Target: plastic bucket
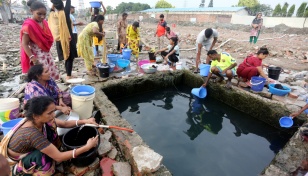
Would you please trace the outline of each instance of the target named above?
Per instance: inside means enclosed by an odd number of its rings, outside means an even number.
[[[281,117],[279,121],[280,126],[285,128],[289,128],[293,125],[293,121],[292,117],[291,117],[283,116],[285,117]]]
[[[96,136],[100,134],[99,133],[97,129],[92,127],[86,126],[84,126],[81,130],[80,128],[82,127],[76,127],[70,130],[65,134],[63,135],[62,142],[66,150],[71,150],[79,148],[87,144],[88,139]],[[99,145],[97,145],[97,146],[92,148],[88,151],[81,154],[77,157],[72,159],[71,160],[74,165],[78,167],[83,167],[91,165],[91,163],[93,163],[97,157]],[[100,137],[98,140],[98,144],[100,143]]]
[[[99,64],[96,65],[99,71],[100,75],[101,78],[105,78],[109,77],[110,67],[108,64],[97,63]],[[114,69],[114,65],[113,63],[113,67]]]
[[[279,79],[279,76],[282,70],[282,68],[280,67],[268,67],[268,77],[272,79],[277,80]]]
[[[94,8],[100,8],[101,6],[101,5],[100,1],[91,1],[89,2],[91,7]]]
[[[18,119],[11,120],[3,123],[1,128],[3,132],[4,136],[17,124],[19,123],[17,122],[19,122],[24,118],[16,118]]]
[[[145,59],[146,60],[142,60],[138,61],[138,64],[140,68],[143,64],[151,63],[150,62],[150,61]]]
[[[182,62],[177,62],[176,65],[176,70],[180,70],[184,68],[183,67]]]
[[[132,50],[130,49],[123,49],[122,51],[123,59],[130,60]]]
[[[200,71],[200,75],[203,76],[208,76],[210,69],[211,66],[208,64],[200,64],[199,67]]]
[[[95,88],[91,86],[85,85],[79,85],[74,87],[73,87],[71,92],[72,92],[71,96],[72,100],[72,108],[80,117],[80,119],[87,119],[91,116],[93,108],[93,100],[95,96]]]
[[[250,84],[251,82],[251,90],[258,92],[262,91],[266,82],[266,79],[262,77],[253,76],[251,79]]]
[[[116,54],[108,54],[107,56],[109,64],[113,63],[114,64],[116,65],[117,64],[117,60],[122,58],[122,55]]]
[[[156,58],[154,54],[156,53],[153,53],[149,52],[148,55],[149,53],[149,58],[150,62],[156,62]]]
[[[193,88],[191,92],[192,94],[200,98],[205,98],[207,94],[207,90],[203,87],[202,86],[199,88]]]
[[[0,98],[0,125],[5,122],[10,121],[10,120],[18,118],[19,114],[19,99],[17,98]]]

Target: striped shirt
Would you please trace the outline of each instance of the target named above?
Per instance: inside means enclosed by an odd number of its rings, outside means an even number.
[[[27,153],[32,151],[36,149],[40,151],[47,147],[50,143],[47,138],[43,135],[43,133],[34,127],[25,127],[18,129],[13,135],[9,143],[8,148],[15,152],[20,153]]]

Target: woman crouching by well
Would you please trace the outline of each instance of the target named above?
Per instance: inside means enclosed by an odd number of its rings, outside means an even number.
[[[24,108],[26,112],[25,114],[26,118],[20,121],[2,140],[0,146],[0,153],[7,158],[11,166],[13,176],[20,175],[30,175],[39,176],[51,175],[55,173],[55,162],[61,162],[74,158],[98,145],[98,136],[91,138],[87,141],[87,144],[77,149],[64,152],[58,151],[61,143],[56,132],[56,127],[66,128],[70,128],[88,123],[95,124],[97,125],[94,118],[84,120],[70,121],[63,121],[55,118],[55,113],[56,107],[54,103],[54,100],[46,96],[39,97],[34,97],[28,101]]]

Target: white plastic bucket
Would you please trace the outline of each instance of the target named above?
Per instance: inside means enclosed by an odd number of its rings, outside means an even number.
[[[19,114],[19,99],[17,98],[0,98],[0,125],[5,122],[10,121],[10,120],[18,118]]]
[[[177,62],[176,65],[176,70],[180,70],[183,69],[183,65],[182,62]]]
[[[87,96],[80,96],[72,94],[71,93],[72,103],[72,107],[73,111],[74,111],[79,115],[80,119],[87,119],[92,115],[93,105],[93,100],[95,96],[95,93],[92,94]]]

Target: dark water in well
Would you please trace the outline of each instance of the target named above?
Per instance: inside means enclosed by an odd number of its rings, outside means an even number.
[[[144,140],[150,147],[163,156],[163,163],[176,176],[244,176],[257,175],[270,163],[274,156],[286,143],[291,136],[249,116],[237,110],[214,99],[208,97],[204,100],[196,99],[190,95],[190,89],[180,88],[181,95],[174,89],[152,92],[120,100],[114,101],[123,117],[132,125],[134,129]]]

